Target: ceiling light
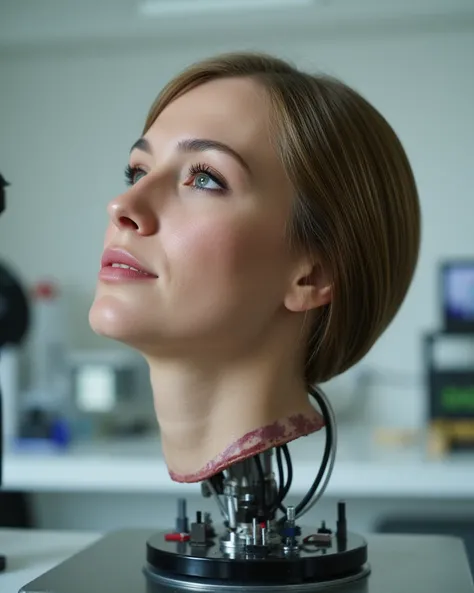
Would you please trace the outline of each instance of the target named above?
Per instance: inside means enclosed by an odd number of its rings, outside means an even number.
[[[250,10],[260,10],[280,8],[291,8],[305,6],[310,6],[314,4],[314,0],[143,0],[139,6],[139,12],[144,16],[170,16],[211,13],[240,12],[244,12]]]

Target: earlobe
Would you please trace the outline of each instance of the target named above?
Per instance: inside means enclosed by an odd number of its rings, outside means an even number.
[[[321,300],[321,302],[320,306],[322,306],[326,305],[330,303],[332,299],[332,285],[330,284],[326,286],[325,286],[320,289],[320,293],[319,296]]]

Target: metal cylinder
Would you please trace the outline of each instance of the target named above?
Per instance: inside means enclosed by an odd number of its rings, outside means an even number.
[[[287,521],[290,522],[294,523],[296,518],[295,506],[288,506],[287,509]]]
[[[258,523],[256,518],[254,517],[252,521],[252,529],[253,543],[256,545],[258,542]]]
[[[227,507],[227,511],[229,526],[231,529],[235,529],[237,525],[236,519],[235,504],[233,496],[227,495],[226,498]]]

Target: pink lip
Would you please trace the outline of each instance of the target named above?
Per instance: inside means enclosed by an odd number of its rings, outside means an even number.
[[[136,258],[123,249],[115,248],[110,248],[105,250],[101,260],[101,269],[99,273],[99,279],[107,281],[145,280],[156,279],[158,276],[144,267]],[[121,264],[133,267],[135,269],[115,267],[112,264]]]

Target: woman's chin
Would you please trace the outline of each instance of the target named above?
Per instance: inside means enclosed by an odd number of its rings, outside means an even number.
[[[137,326],[133,319],[130,319],[130,315],[126,315],[124,311],[120,311],[119,303],[111,303],[109,298],[99,298],[94,301],[89,312],[89,323],[92,330],[98,335],[122,342],[127,343],[133,340],[133,335],[136,331]]]

